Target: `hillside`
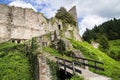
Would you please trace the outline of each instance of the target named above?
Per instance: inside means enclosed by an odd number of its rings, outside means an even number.
[[[104,65],[100,67],[104,67],[105,71],[97,71],[97,73],[94,69],[90,68],[90,70],[98,74],[101,74],[112,78],[112,80],[119,80],[120,78],[120,71],[119,73],[120,69],[120,64],[116,61],[110,57],[105,53],[100,51],[100,50],[94,48],[88,43],[86,41],[82,42],[76,41],[72,39],[69,39],[70,43],[73,45],[73,49],[71,50],[76,50],[76,49],[81,51],[84,56],[85,57],[89,59],[96,60],[104,63]],[[55,56],[62,57],[62,55],[63,54],[59,53],[59,50],[55,50],[55,49],[49,47],[45,47],[44,50],[45,51],[49,52],[49,54],[50,52],[52,56]],[[71,57],[67,56],[71,54],[69,51],[68,54],[66,50],[65,52],[67,53],[64,53],[64,58],[71,60]],[[93,63],[88,63],[91,64]]]
[[[60,9],[56,15],[55,18],[50,18],[52,19],[46,21],[46,19],[41,16],[41,14],[34,13],[34,12],[28,9],[25,10],[27,12],[24,13],[28,13],[29,16],[23,15],[24,17],[23,17],[19,17],[24,19],[20,19],[17,17],[21,16],[20,12],[24,11],[22,8],[18,13],[18,8],[11,7],[11,12],[9,13],[11,14],[9,18],[14,20],[13,21],[15,22],[11,22],[10,22],[9,26],[12,23],[14,23],[14,25],[20,25],[20,26],[24,25],[24,22],[28,24],[23,28],[19,30],[19,28],[15,27],[14,27],[16,31],[12,29],[6,32],[2,33],[2,38],[1,38],[4,42],[4,37],[5,37],[4,33],[9,36],[9,35],[5,33],[9,32],[11,35],[12,30],[15,32],[13,36],[11,37],[10,38],[8,42],[1,43],[0,46],[0,80],[35,80],[39,78],[39,80],[59,80],[60,76],[61,76],[60,71],[59,69],[58,71],[58,66],[56,63],[55,56],[60,57],[71,61],[74,59],[70,56],[72,56],[77,54],[77,57],[83,57],[99,61],[104,63],[104,65],[102,66],[103,65],[99,66],[104,67],[105,71],[96,71],[90,68],[90,70],[96,73],[101,74],[114,79],[112,80],[119,80],[120,78],[120,64],[116,61],[110,57],[105,53],[100,51],[100,50],[93,48],[90,44],[86,42],[82,42],[82,41],[77,28],[76,22],[72,16],[63,8],[60,8]],[[104,28],[103,26],[108,23],[106,22],[105,24],[101,25],[101,26],[98,30],[96,26],[94,30],[90,31],[89,29],[87,34],[91,34],[90,35],[85,35],[89,42],[93,40],[100,42],[100,48],[102,49],[106,49],[107,47],[107,53],[109,49],[108,36],[100,33],[100,34],[96,32],[100,30],[102,33],[106,33],[104,32]],[[83,80],[83,77],[76,75],[73,73],[69,79],[79,80]],[[109,34],[111,35],[115,35],[116,40],[119,36],[119,34],[118,33],[114,33],[114,29],[111,29],[114,34]],[[114,41],[110,42],[112,47],[118,43],[118,42]],[[34,29],[36,25],[40,25],[42,27],[34,31]],[[19,15],[17,16],[11,16],[15,10]],[[65,80],[66,79],[66,75],[62,74],[62,77],[63,75],[65,79],[61,79],[61,80]],[[77,53],[73,51],[76,50],[83,53]],[[2,26],[1,30],[5,30],[3,29],[7,27]],[[10,7],[3,6],[7,9],[10,8]],[[32,14],[36,14],[33,19]],[[114,51],[114,46],[110,49]],[[117,24],[119,20],[114,20],[116,22]],[[6,18],[6,14],[2,13]],[[21,21],[23,21],[23,24],[21,24]],[[26,31],[26,29],[29,25],[29,30],[28,27]],[[80,79],[73,78],[76,77]],[[82,55],[83,56],[78,56],[78,55]],[[53,61],[50,59],[53,58]],[[5,24],[7,23],[3,23],[1,24]],[[17,40],[16,38],[15,36],[17,36]],[[24,18],[25,17],[28,17],[26,18],[28,19]],[[113,21],[111,21],[107,22],[111,22]],[[118,25],[117,28],[119,28]],[[85,38],[84,39],[87,41]],[[93,63],[88,63],[91,64]]]
[[[109,41],[110,47],[110,56],[116,60],[120,61],[120,39],[116,40],[113,40]]]
[[[119,45],[120,41],[117,39],[120,39],[120,19],[115,19],[114,17],[114,19],[107,21],[98,26],[96,26],[91,30],[87,29],[85,33],[83,35],[84,40],[90,43],[93,41],[98,42],[100,44],[99,49],[100,50],[104,52],[114,59],[116,60],[120,60],[119,57],[120,56],[119,51]]]
[[[30,71],[30,67],[29,60],[25,55],[25,54],[22,53],[24,52],[20,52],[24,50],[21,45],[22,44],[16,44],[9,42],[4,42],[6,43],[2,43],[0,49],[0,64],[3,64],[1,65],[0,66],[1,71],[0,74],[0,79],[3,80],[3,79],[7,80],[11,79],[12,80],[12,79],[19,80],[17,79],[23,80],[21,79],[28,80],[32,80],[32,76],[30,75],[32,75]],[[75,50],[76,49],[81,51],[86,58],[92,59],[103,62],[104,64],[105,65],[101,67],[104,67],[105,71],[97,71],[97,72],[94,70],[90,68],[90,70],[91,70],[96,73],[100,74],[113,78],[113,80],[119,80],[120,78],[120,71],[119,73],[120,69],[120,64],[118,62],[111,58],[107,55],[99,50],[94,48],[89,44],[86,42],[81,42],[70,39],[69,40],[70,42],[73,46],[72,50]],[[62,54],[58,52],[60,51],[49,47],[48,45],[47,47],[43,47],[43,51],[47,51],[47,52],[51,53],[51,56],[56,56],[60,57],[61,56],[62,58]],[[72,58],[68,56],[68,53],[70,54],[69,52],[67,53],[64,53],[64,58],[70,59]],[[65,52],[67,52],[66,50]],[[18,76],[19,74],[19,78]]]
[[[32,76],[30,75],[32,75],[30,69],[30,64],[28,59],[25,55],[23,51],[22,53],[22,49],[23,49],[21,45],[19,43],[19,45],[14,43],[8,42],[3,42],[5,43],[1,43],[0,46],[0,80],[33,80]]]
[[[103,62],[104,64],[105,71],[101,72],[97,72],[100,74],[102,74],[113,78],[113,80],[119,80],[120,78],[119,74],[120,76],[120,64],[118,62],[111,58],[107,55],[99,50],[94,48],[89,44],[86,42],[81,42],[73,40],[70,40],[75,49],[77,49],[81,51],[85,57],[92,59],[93,59]]]

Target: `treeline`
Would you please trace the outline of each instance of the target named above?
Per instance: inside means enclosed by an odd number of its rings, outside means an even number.
[[[113,18],[115,19],[106,22],[101,25],[97,26],[95,26],[92,30],[86,29],[86,31],[83,35],[84,40],[88,42],[91,42],[92,40],[96,40],[103,36],[107,38],[109,40],[113,40],[120,39],[120,19],[117,19]]]
[[[110,48],[109,41],[112,40],[120,39],[120,19],[117,19],[113,18],[115,19],[105,22],[102,24],[98,26],[95,26],[92,30],[86,29],[86,31],[83,35],[83,39],[88,42],[91,43],[93,41],[98,42],[100,44],[99,49],[100,50],[108,54],[108,55],[116,60],[120,60],[119,56],[119,52],[116,53],[116,51],[111,51]]]

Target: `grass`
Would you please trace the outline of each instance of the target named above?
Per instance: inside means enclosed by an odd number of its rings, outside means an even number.
[[[120,39],[118,40],[113,40],[109,41],[110,46],[110,50],[116,52],[120,52]]]
[[[50,53],[52,57],[53,56],[62,56],[62,55],[58,53],[58,51],[52,48],[48,47],[44,47],[43,50]]]
[[[85,57],[99,61],[100,61],[104,63],[103,68],[104,66],[105,71],[101,72],[103,71],[101,71],[97,73],[102,74],[110,77],[114,79],[112,80],[119,80],[120,78],[120,64],[116,61],[108,56],[107,54],[102,52],[99,50],[94,48],[89,44],[86,42],[81,42],[70,39],[70,41],[74,47],[76,49],[80,50],[83,54]]]
[[[110,51],[109,56],[118,61],[120,61],[120,39],[116,40],[113,40],[109,41],[110,47]]]
[[[9,48],[17,45],[17,44],[9,42],[2,42],[4,43],[0,43],[0,49],[7,48]]]
[[[4,42],[6,43],[1,43],[0,46],[0,80],[32,80],[30,68],[30,64],[28,59],[22,51],[15,48],[13,47],[16,46],[20,49],[22,49],[22,47],[14,43],[8,42]]]
[[[78,74],[74,74],[70,80],[83,80],[85,79],[81,76],[76,75]]]
[[[51,56],[54,56],[62,58],[69,60],[72,60],[72,58],[67,56],[64,54],[60,53],[55,49],[48,47],[44,47],[43,50],[49,53],[50,53]]]

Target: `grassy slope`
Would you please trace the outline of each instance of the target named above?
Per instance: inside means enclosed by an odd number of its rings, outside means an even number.
[[[14,47],[16,46],[21,49],[22,49],[22,47],[18,45],[8,42],[4,43],[1,43],[0,46],[0,80],[32,80],[30,70],[30,65],[28,59],[23,53],[24,52],[20,52],[22,51],[17,49],[15,48]]]
[[[116,60],[117,61],[119,61],[120,63],[120,39],[116,40],[113,40],[109,41],[110,47],[110,51],[109,56]]]
[[[99,72],[99,73],[113,78],[113,80],[119,80],[120,78],[120,64],[116,61],[111,58],[104,53],[100,51],[99,50],[94,48],[86,42],[82,42],[71,40],[70,40],[74,47],[75,48],[81,51],[85,57],[93,59],[100,61],[104,63],[104,67],[105,71],[103,72]]]
[[[120,39],[118,40],[113,40],[109,41],[110,45],[110,50],[114,51],[115,52],[120,52]]]

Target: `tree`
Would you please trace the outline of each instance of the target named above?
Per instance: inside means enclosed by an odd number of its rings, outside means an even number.
[[[86,31],[83,35],[83,38],[87,41],[89,42],[90,41],[93,39],[95,40],[100,38],[99,37],[103,36],[102,35],[106,36],[107,39],[110,40],[120,39],[120,19],[117,19],[113,18],[115,19],[105,22],[102,24],[98,26],[96,26],[91,30],[88,31],[87,29]],[[91,37],[92,35],[92,39]]]
[[[64,7],[61,7],[58,11],[55,16],[56,18],[62,20],[63,23],[68,23],[72,25],[76,25],[76,22],[73,16],[68,13]]]

